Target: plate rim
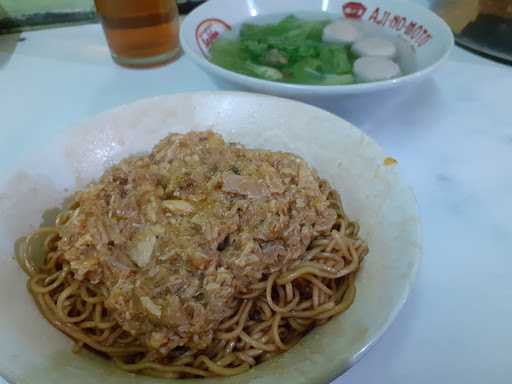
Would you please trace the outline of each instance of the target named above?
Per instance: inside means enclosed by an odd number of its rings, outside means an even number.
[[[406,281],[405,288],[401,293],[399,298],[388,315],[386,320],[371,337],[366,339],[364,347],[360,350],[352,354],[350,360],[340,364],[340,369],[332,375],[319,377],[315,378],[314,383],[325,383],[335,378],[340,376],[357,363],[369,351],[388,329],[395,320],[409,298],[416,282],[417,276],[423,257],[423,239],[422,226],[417,201],[412,188],[405,184],[399,171],[397,171],[399,180],[414,202],[413,208],[415,216],[417,219],[414,233],[416,238],[417,251],[414,257],[414,263],[410,273]],[[369,141],[384,154],[384,150],[376,141],[354,125],[346,120],[330,112],[315,106],[298,101],[275,96],[247,92],[231,91],[199,91],[197,92],[188,92],[162,95],[140,99],[136,101],[119,105],[115,107],[89,117],[82,121],[69,127],[68,132],[78,129],[94,121],[114,113],[117,113],[138,104],[155,102],[161,100],[179,99],[188,96],[197,97],[230,98],[234,97],[237,98],[241,97],[246,98],[248,103],[251,100],[263,99],[274,100],[281,103],[292,104],[303,109],[308,109],[334,118],[360,133],[363,137]],[[200,382],[207,384],[214,381],[200,379]]]

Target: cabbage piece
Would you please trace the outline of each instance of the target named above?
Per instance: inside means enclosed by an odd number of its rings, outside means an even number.
[[[349,84],[355,82],[352,74],[352,59],[346,46],[322,42],[322,31],[330,20],[310,21],[301,20],[294,16],[289,16],[277,23],[261,25],[246,23],[241,26],[239,41],[222,37],[214,42],[210,50],[212,62],[227,69],[250,76],[273,81],[282,81],[291,83],[317,85],[336,85]]]
[[[323,63],[320,59],[309,58],[297,63],[292,70],[292,75],[289,81],[295,83],[313,85],[342,85],[351,84],[356,81],[351,73],[341,74],[334,74],[324,73]]]
[[[355,79],[353,75],[351,74],[338,75],[326,74],[318,84],[319,85],[346,85],[355,83]]]
[[[248,65],[249,61],[249,57],[246,51],[242,49],[240,42],[238,40],[223,38],[218,38],[212,45],[210,49],[210,60],[215,64],[232,71],[246,75],[259,77]]]
[[[263,65],[254,64],[250,62],[247,62],[246,65],[249,70],[253,72],[257,77],[268,80],[274,81],[278,81],[283,79],[283,74],[278,70],[272,67]]]
[[[319,58],[322,63],[322,68],[323,72],[331,74],[337,74],[339,75],[344,74],[351,73],[352,67],[348,55],[348,51],[344,46],[333,44],[325,44],[320,47]]]
[[[265,56],[269,50],[275,50],[281,53],[292,64],[304,58],[318,55],[318,48],[321,43],[322,31],[329,20],[315,21],[303,21],[294,16],[288,16],[277,24],[263,25],[256,25],[247,23],[242,26],[240,33],[240,41],[242,46],[248,53],[252,61],[260,64],[265,62]]]
[[[259,25],[250,23],[244,23],[240,31],[240,40],[256,40],[258,41],[265,40],[272,37],[301,37],[321,41],[323,29],[329,22],[329,20],[311,21],[302,20],[292,15],[291,15],[274,24]]]

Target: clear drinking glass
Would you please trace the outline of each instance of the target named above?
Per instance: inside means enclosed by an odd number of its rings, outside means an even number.
[[[180,51],[179,42],[179,27],[178,10],[175,0],[95,0],[97,12],[102,24],[113,59],[119,64],[127,66],[150,66],[168,62],[178,55]]]

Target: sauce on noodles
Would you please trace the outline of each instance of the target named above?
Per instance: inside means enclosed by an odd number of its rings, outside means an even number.
[[[29,289],[44,318],[75,341],[75,352],[85,347],[110,357],[122,370],[166,378],[223,376],[236,375],[265,360],[290,348],[310,330],[346,310],[355,298],[354,276],[369,248],[358,235],[359,226],[345,215],[337,192],[300,158],[288,153],[248,149],[238,144],[224,142],[222,137],[212,132],[194,132],[183,135],[173,133],[161,141],[150,154],[128,158],[108,170],[101,178],[73,196],[71,204],[61,212],[53,226],[42,228],[27,237],[17,259],[29,276]],[[37,256],[42,238],[44,261],[38,262]]]

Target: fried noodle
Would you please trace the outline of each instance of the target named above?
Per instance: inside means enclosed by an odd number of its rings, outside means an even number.
[[[29,276],[28,287],[42,315],[55,327],[75,341],[74,351],[78,352],[84,347],[111,358],[119,368],[125,371],[166,378],[229,376],[239,374],[253,366],[291,348],[314,327],[321,325],[348,309],[356,296],[355,277],[368,248],[365,242],[359,238],[359,225],[349,220],[343,210],[339,196],[332,188],[327,198],[337,214],[337,218],[329,233],[312,239],[305,253],[282,270],[265,275],[247,291],[239,294],[233,312],[221,322],[207,348],[199,350],[186,347],[179,347],[162,356],[122,327],[105,305],[106,300],[100,284],[94,284],[84,279],[77,279],[68,261],[62,257],[62,253],[56,252],[63,228],[81,210],[78,203],[71,204],[71,209],[60,212],[53,226],[41,228],[25,238],[18,255],[18,262]],[[39,244],[43,244],[43,260],[37,260],[41,250]]]

